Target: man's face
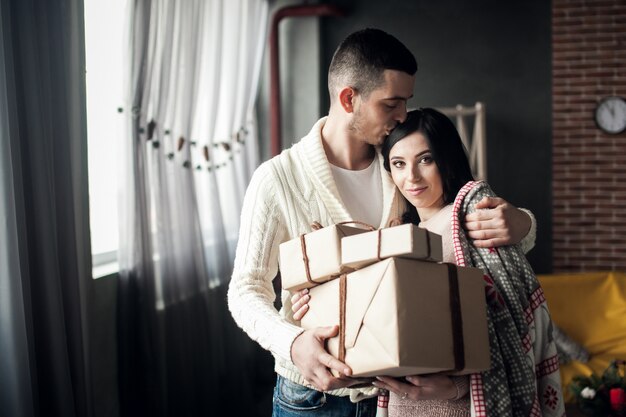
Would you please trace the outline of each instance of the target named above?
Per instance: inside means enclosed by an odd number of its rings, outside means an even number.
[[[393,70],[385,70],[383,74],[384,78],[383,84],[371,92],[365,100],[361,95],[356,96],[353,115],[349,127],[356,139],[375,146],[381,145],[385,138],[395,126],[406,119],[406,106],[408,99],[412,97],[415,77],[404,72]]]

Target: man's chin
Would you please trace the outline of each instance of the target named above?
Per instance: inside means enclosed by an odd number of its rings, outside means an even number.
[[[382,146],[387,137],[386,135],[384,136],[382,136],[382,137],[375,141],[374,146]]]
[[[387,136],[386,135],[382,135],[378,137],[367,137],[369,138],[365,139],[365,142],[373,146],[379,147],[380,146],[383,144]]]

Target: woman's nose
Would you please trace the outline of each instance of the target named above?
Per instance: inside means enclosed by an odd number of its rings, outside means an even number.
[[[409,179],[412,181],[419,181],[421,178],[421,174],[418,167],[413,167],[410,171]]]

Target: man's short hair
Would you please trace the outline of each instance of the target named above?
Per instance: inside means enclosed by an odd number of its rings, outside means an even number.
[[[358,93],[366,97],[384,82],[383,70],[395,70],[402,71],[413,76],[417,70],[417,64],[415,58],[402,42],[393,36],[379,29],[368,28],[353,33],[343,40],[335,52],[329,68],[328,77],[328,86],[332,103],[338,90],[346,85],[354,88]]]

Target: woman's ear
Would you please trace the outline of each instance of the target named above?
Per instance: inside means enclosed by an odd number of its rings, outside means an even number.
[[[348,113],[352,113],[354,110],[354,105],[356,97],[356,91],[351,87],[344,87],[339,93],[339,101],[342,108]]]

